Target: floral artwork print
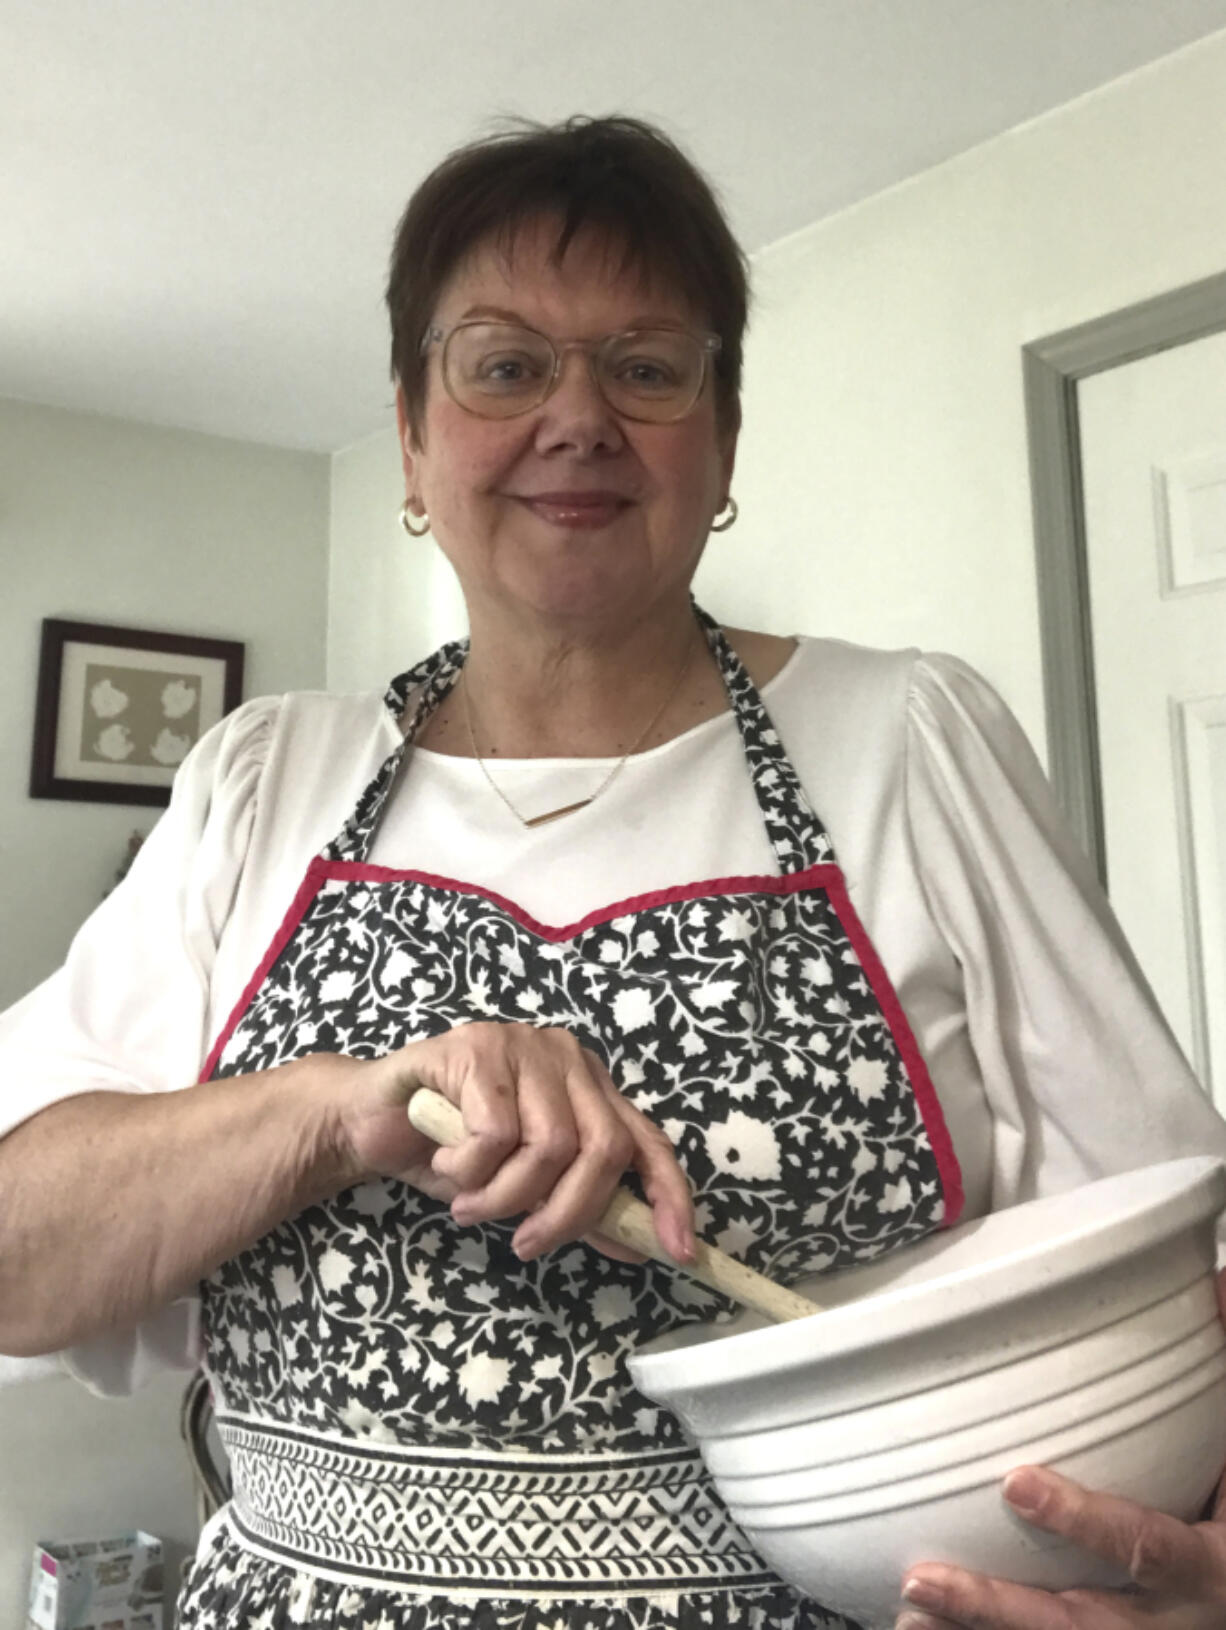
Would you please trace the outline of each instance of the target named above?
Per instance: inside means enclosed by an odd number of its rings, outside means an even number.
[[[580,1626],[780,1624],[809,1630],[836,1622],[776,1580],[729,1519],[678,1424],[631,1387],[626,1359],[642,1343],[685,1324],[729,1315],[732,1304],[663,1266],[616,1263],[577,1243],[525,1264],[510,1251],[511,1223],[458,1228],[445,1206],[394,1180],[366,1182],[286,1222],[218,1270],[203,1290],[208,1362],[237,1488],[227,1535],[212,1563],[199,1563],[184,1600],[184,1630],[234,1624],[293,1624],[287,1577],[304,1561],[352,1593],[326,1588],[330,1624]],[[604,1060],[623,1093],[667,1132],[692,1184],[700,1234],[780,1280],[872,1258],[939,1227],[957,1198],[924,1116],[937,1114],[922,1062],[849,903],[829,845],[751,682],[713,623],[703,620],[734,705],[779,876],[722,880],[627,901],[570,926],[544,926],[486,890],[366,864],[365,857],[400,756],[383,765],[339,839],[314,864],[258,987],[217,1048],[216,1075],[248,1074],[318,1050],[368,1058],[475,1019],[566,1027]],[[420,687],[409,739],[461,670],[464,648],[452,645],[396,682],[387,700],[397,717]],[[245,1617],[219,1617],[223,1585],[241,1578]],[[528,1605],[557,1601],[552,1618]]]
[[[180,763],[200,735],[200,681],[196,675],[186,677],[165,671],[90,662],[85,669],[86,706],[82,720],[79,753],[81,760],[156,765],[170,769]]]

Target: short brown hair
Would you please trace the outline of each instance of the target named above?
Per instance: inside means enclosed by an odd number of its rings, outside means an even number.
[[[422,345],[442,289],[467,253],[491,235],[509,253],[519,230],[544,214],[561,221],[552,259],[560,264],[577,233],[591,228],[624,247],[622,266],[683,293],[722,338],[714,369],[717,412],[724,427],[738,426],[743,337],[748,309],[747,261],[729,228],[710,184],[672,140],[647,122],[627,117],[574,117],[553,126],[517,120],[510,128],[455,150],[430,173],[412,195],[396,230],[386,293],[392,328],[391,369],[403,388],[410,425],[418,436],[425,402],[426,368]]]

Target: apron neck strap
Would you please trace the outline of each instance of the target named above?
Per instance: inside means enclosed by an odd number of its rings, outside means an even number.
[[[782,875],[788,875],[832,858],[830,842],[807,798],[752,679],[713,618],[695,604],[694,611],[722,677],[739,730],[747,764],[766,832]],[[369,853],[384,807],[393,787],[406,750],[456,682],[468,653],[468,640],[452,641],[392,681],[383,701],[399,727],[410,694],[420,692],[400,745],[390,754],[363,793],[345,826],[324,852],[324,859],[335,861],[364,861]]]
[[[449,642],[392,681],[383,700],[398,729],[410,694],[419,689],[417,701],[400,743],[386,759],[361,796],[342,830],[323,852],[325,860],[364,862],[370,851],[380,819],[406,751],[428,719],[454,685],[469,651],[467,639]]]
[[[695,604],[695,614],[702,627],[728,693],[766,833],[782,875],[788,875],[834,859],[831,843],[808,799],[758,691],[743,663],[733,650],[716,621]]]

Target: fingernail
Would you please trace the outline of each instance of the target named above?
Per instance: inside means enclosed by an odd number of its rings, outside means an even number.
[[[896,1621],[895,1630],[947,1630],[947,1627],[925,1613],[916,1613],[905,1610]]]
[[[939,1610],[943,1604],[944,1594],[937,1585],[926,1579],[913,1578],[905,1581],[901,1594],[907,1602],[921,1608]],[[907,1630],[912,1630],[908,1625]]]
[[[1002,1486],[1003,1494],[1012,1507],[1022,1516],[1033,1516],[1039,1514],[1043,1504],[1044,1491],[1041,1479],[1028,1468],[1009,1473]]]

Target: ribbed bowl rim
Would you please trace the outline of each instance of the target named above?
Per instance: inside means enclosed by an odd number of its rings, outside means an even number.
[[[1083,1187],[1090,1215],[1056,1236],[1041,1237],[991,1259],[787,1323],[656,1353],[648,1347],[630,1357],[630,1370],[637,1387],[658,1402],[668,1404],[672,1395],[689,1397],[756,1380],[780,1380],[789,1372],[806,1371],[806,1385],[819,1376],[822,1368],[869,1350],[895,1346],[954,1323],[988,1318],[1004,1304],[1061,1287],[1154,1248],[1215,1218],[1226,1205],[1226,1162],[1212,1157],[1191,1157],[1117,1175]],[[1033,1201],[1012,1211],[1031,1211],[1039,1223],[1043,1209],[1068,1198],[1064,1194]]]

